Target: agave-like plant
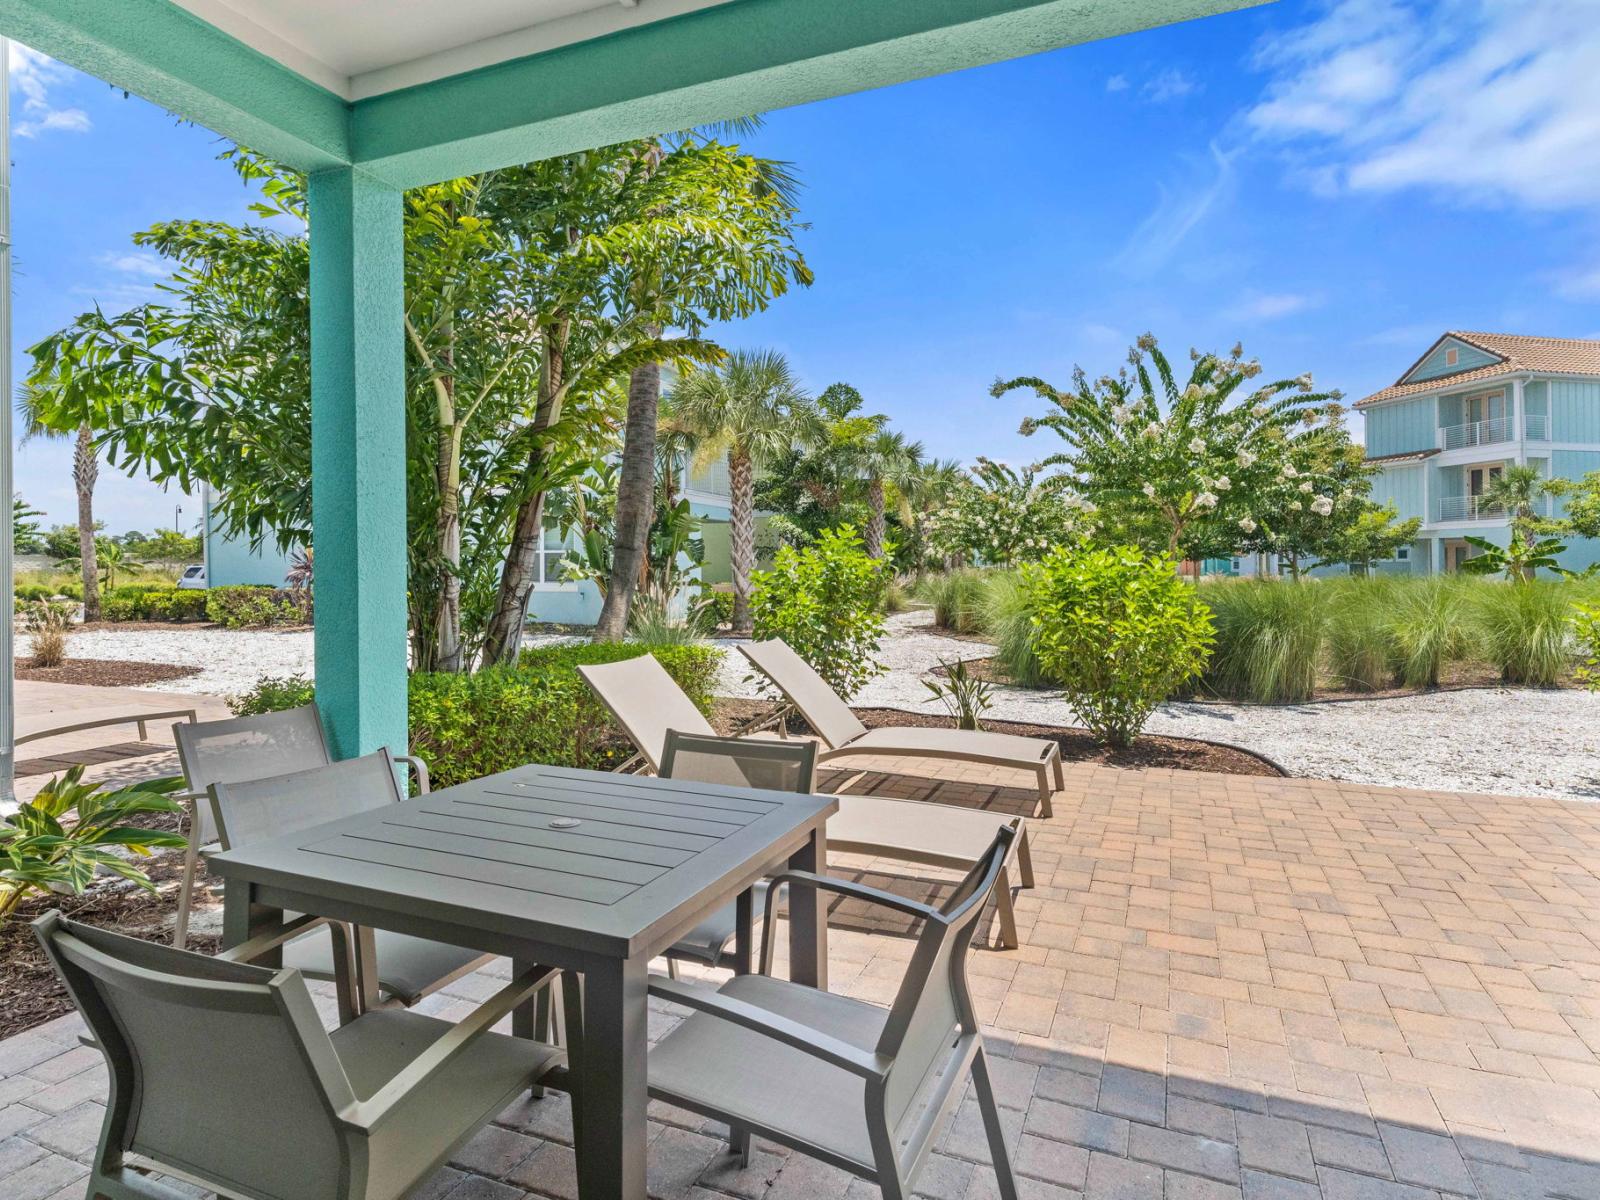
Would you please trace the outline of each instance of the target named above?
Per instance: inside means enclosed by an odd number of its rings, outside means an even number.
[[[81,895],[100,868],[125,878],[153,894],[155,887],[146,874],[120,851],[146,857],[152,849],[182,847],[187,839],[176,833],[141,828],[127,822],[148,814],[180,812],[182,807],[167,796],[182,787],[182,778],[174,777],[136,783],[113,791],[103,791],[103,785],[82,783],[82,764],[51,780],[13,815],[0,822],[0,924],[31,894],[52,892]]]

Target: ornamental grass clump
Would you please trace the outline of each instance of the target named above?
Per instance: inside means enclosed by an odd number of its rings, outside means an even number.
[[[986,572],[971,568],[952,571],[928,578],[922,585],[922,595],[933,608],[935,626],[965,635],[982,632],[984,602],[987,585]]]
[[[1329,671],[1337,686],[1359,691],[1376,691],[1391,687],[1396,680],[1398,660],[1390,616],[1395,595],[1400,588],[1394,581],[1373,576],[1320,585],[1328,590],[1327,654]]]
[[[982,631],[996,646],[994,660],[1014,684],[1037,689],[1057,681],[1047,678],[1034,646],[1035,632],[1032,594],[1018,571],[993,573],[985,591],[981,616]]]
[[[1061,682],[1067,702],[1088,731],[1104,745],[1117,749],[1130,746],[1155,707],[1204,667],[1212,642],[1211,616],[1192,588],[1178,577],[1173,561],[1165,556],[1148,556],[1132,546],[1096,547],[1087,543],[1055,550],[1026,575],[1036,621],[1034,646],[1044,671]]]
[[[1389,599],[1386,621],[1394,646],[1400,681],[1408,688],[1437,687],[1443,665],[1463,656],[1467,641],[1467,591],[1481,586],[1452,576],[1433,576],[1408,582],[1398,588]]]
[[[1472,598],[1470,622],[1483,656],[1499,668],[1504,682],[1534,687],[1555,687],[1569,671],[1572,657],[1571,636],[1572,599],[1570,587],[1562,582],[1544,580],[1496,584],[1477,588]]]
[[[1247,580],[1207,583],[1198,592],[1213,616],[1216,644],[1204,677],[1204,684],[1218,696],[1267,704],[1300,703],[1310,699],[1315,689],[1327,620],[1326,594],[1320,585],[1287,583],[1270,580]]]

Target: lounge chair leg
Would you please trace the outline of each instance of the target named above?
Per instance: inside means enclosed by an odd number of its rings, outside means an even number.
[[[980,1046],[973,1060],[972,1071],[974,1088],[983,1119],[992,1161],[995,1172],[1000,1200],[1018,1200],[1018,1193],[1011,1167],[1003,1129],[987,1066],[986,1051]]]
[[[1053,790],[1051,784],[1051,769],[1049,761],[1040,764],[1037,771],[1038,779],[1038,791],[1039,815],[1047,820],[1053,815],[1052,798]]]
[[[176,949],[185,949],[186,945],[199,859],[199,837],[198,800],[190,800],[189,805],[189,831],[186,845],[175,926],[173,944]]]
[[[998,913],[999,931],[998,948],[1006,950],[1017,949],[1018,942],[1013,899],[1010,888],[1008,867],[1002,866],[997,880],[995,893]]]
[[[1054,759],[1054,770],[1055,786],[1058,791],[1064,791],[1065,787],[1064,764],[1058,749],[1058,751]]]
[[[667,971],[669,979],[677,981],[680,977],[680,970],[678,962],[676,958],[672,956],[667,956]]]
[[[1035,887],[1035,879],[1031,855],[1030,832],[1024,824],[1020,830],[1020,834],[1017,844],[1017,852],[1019,871],[1019,883],[1022,888],[1031,889]]]

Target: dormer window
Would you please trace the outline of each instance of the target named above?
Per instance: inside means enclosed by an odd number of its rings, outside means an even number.
[[[1458,365],[1459,359],[1459,350],[1454,347],[1448,347],[1445,353],[1445,364],[1452,367]]]

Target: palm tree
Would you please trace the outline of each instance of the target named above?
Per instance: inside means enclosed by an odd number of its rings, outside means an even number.
[[[864,540],[867,556],[877,559],[884,556],[886,536],[886,504],[887,484],[893,484],[901,492],[903,515],[909,518],[909,508],[904,501],[904,485],[913,476],[922,460],[923,450],[921,443],[907,441],[903,434],[881,428],[860,445],[853,455],[854,465],[861,479],[866,483],[869,514]]]
[[[1537,467],[1529,465],[1510,465],[1489,481],[1479,499],[1483,509],[1504,511],[1512,528],[1523,540],[1531,543],[1539,529],[1539,502],[1547,492],[1549,484]]]
[[[699,467],[727,455],[730,485],[730,553],[734,598],[733,631],[736,636],[748,636],[752,629],[749,602],[751,575],[755,565],[754,471],[817,436],[820,425],[813,402],[797,382],[783,354],[773,351],[732,353],[720,368],[698,369],[686,375],[673,391],[671,402],[678,420],[699,439],[694,461]]]
[[[58,439],[75,435],[73,474],[77,498],[79,545],[85,622],[99,620],[101,613],[93,508],[93,493],[98,473],[98,463],[93,441],[93,430],[87,421],[80,421],[73,432],[44,424],[40,417],[38,392],[31,386],[25,386],[18,391],[16,408],[24,443],[34,438]]]
[[[912,532],[916,547],[914,569],[919,582],[924,572],[928,557],[927,523],[930,516],[945,507],[958,488],[966,481],[967,473],[959,461],[934,459],[920,462],[900,488],[911,511]]]

